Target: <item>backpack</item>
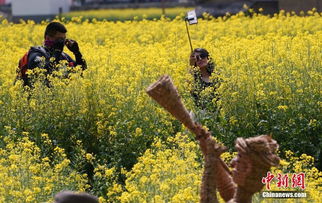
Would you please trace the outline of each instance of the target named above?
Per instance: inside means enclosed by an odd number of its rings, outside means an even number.
[[[27,74],[29,59],[29,54],[32,52],[39,52],[43,54],[41,55],[47,56],[46,50],[42,47],[41,46],[37,46],[35,47],[31,47],[22,57],[19,61],[18,66],[18,67],[16,70],[16,78],[14,82],[14,84],[19,80],[23,80],[23,84],[26,85],[28,85],[28,79]]]
[[[48,57],[48,55],[46,51],[43,47],[39,46],[34,46],[36,47],[31,47],[23,56],[19,61],[17,71],[16,69],[17,77],[18,79],[22,79],[26,78],[27,74],[26,73],[28,69],[28,63],[29,63],[28,59],[29,57],[29,53],[34,52],[38,52],[45,56],[46,57]]]
[[[28,62],[29,50],[28,52],[23,55],[23,56],[19,61],[17,70],[16,71],[18,80],[19,79],[21,79],[26,77],[26,73],[28,68]]]
[[[15,82],[20,79],[21,79],[24,81],[24,85],[25,84],[29,83],[27,82],[28,78],[27,79],[27,74],[29,59],[29,54],[31,53],[38,52],[42,54],[45,58],[49,58],[50,57],[44,47],[40,46],[35,46],[37,47],[31,47],[23,56],[19,61],[17,70],[16,71],[16,78]],[[62,55],[68,62],[68,60],[70,57],[63,52],[62,51]],[[68,65],[69,67],[73,67],[75,66],[74,62],[69,62]]]

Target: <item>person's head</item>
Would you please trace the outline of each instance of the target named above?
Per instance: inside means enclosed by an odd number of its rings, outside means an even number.
[[[193,50],[192,54],[195,58],[196,62],[196,66],[201,67],[199,68],[203,68],[207,66],[208,65],[209,57],[209,52],[205,49],[201,48],[197,48]]]
[[[62,24],[58,22],[52,22],[47,25],[44,35],[45,41],[45,46],[56,49],[62,51],[65,43],[67,30],[65,26]]]
[[[64,191],[57,194],[56,193],[54,200],[56,201],[53,203],[99,203],[98,198],[94,196],[87,193],[77,193],[70,191]]]
[[[66,37],[67,30],[65,26],[62,24],[58,22],[52,22],[47,25],[44,35],[45,40],[50,40],[54,41],[60,39],[65,39]]]

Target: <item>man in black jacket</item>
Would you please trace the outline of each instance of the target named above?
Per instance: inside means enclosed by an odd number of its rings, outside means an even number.
[[[31,70],[35,68],[45,69],[44,74],[47,76],[60,68],[57,67],[62,66],[61,62],[63,62],[63,66],[73,68],[80,64],[83,71],[87,68],[86,61],[83,59],[77,42],[73,40],[66,38],[67,30],[64,25],[58,22],[52,22],[47,25],[44,36],[45,41],[43,46],[39,46],[31,47],[27,54],[20,60],[18,69],[19,73],[18,78],[23,80],[23,84],[32,87],[32,80],[28,75],[27,70]],[[74,54],[76,61],[75,61],[67,54],[63,52],[64,47],[65,45]],[[49,87],[49,81],[45,78],[45,84]],[[68,77],[68,70],[65,76]]]

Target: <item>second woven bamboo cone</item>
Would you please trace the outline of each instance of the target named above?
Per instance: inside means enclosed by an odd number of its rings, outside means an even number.
[[[280,159],[276,153],[278,146],[277,142],[267,135],[258,136],[245,139],[243,138],[238,138],[236,141],[236,148],[238,152],[238,156],[232,160],[232,165],[234,168],[233,172],[233,176],[234,182],[238,185],[237,190],[234,197],[232,201],[229,201],[229,203],[251,203],[253,194],[260,191],[264,186],[261,181],[263,177],[265,177],[271,166],[278,166]]]

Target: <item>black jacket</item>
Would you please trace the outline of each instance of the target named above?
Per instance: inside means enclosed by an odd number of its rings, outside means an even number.
[[[28,53],[28,65],[27,69],[31,70],[35,68],[45,69],[46,71],[44,72],[46,76],[50,74],[52,74],[53,71],[57,70],[57,64],[61,63],[63,61],[65,62],[65,66],[68,67],[76,67],[77,65],[81,65],[83,71],[87,68],[86,62],[82,57],[81,55],[76,56],[76,61],[75,61],[67,54],[63,52],[55,52],[43,46],[34,46],[36,47],[31,47]],[[24,85],[32,86],[32,79],[27,74],[20,78],[24,81]],[[45,84],[49,87],[49,83],[47,79],[46,78]],[[69,73],[68,72],[66,76],[67,78]]]

